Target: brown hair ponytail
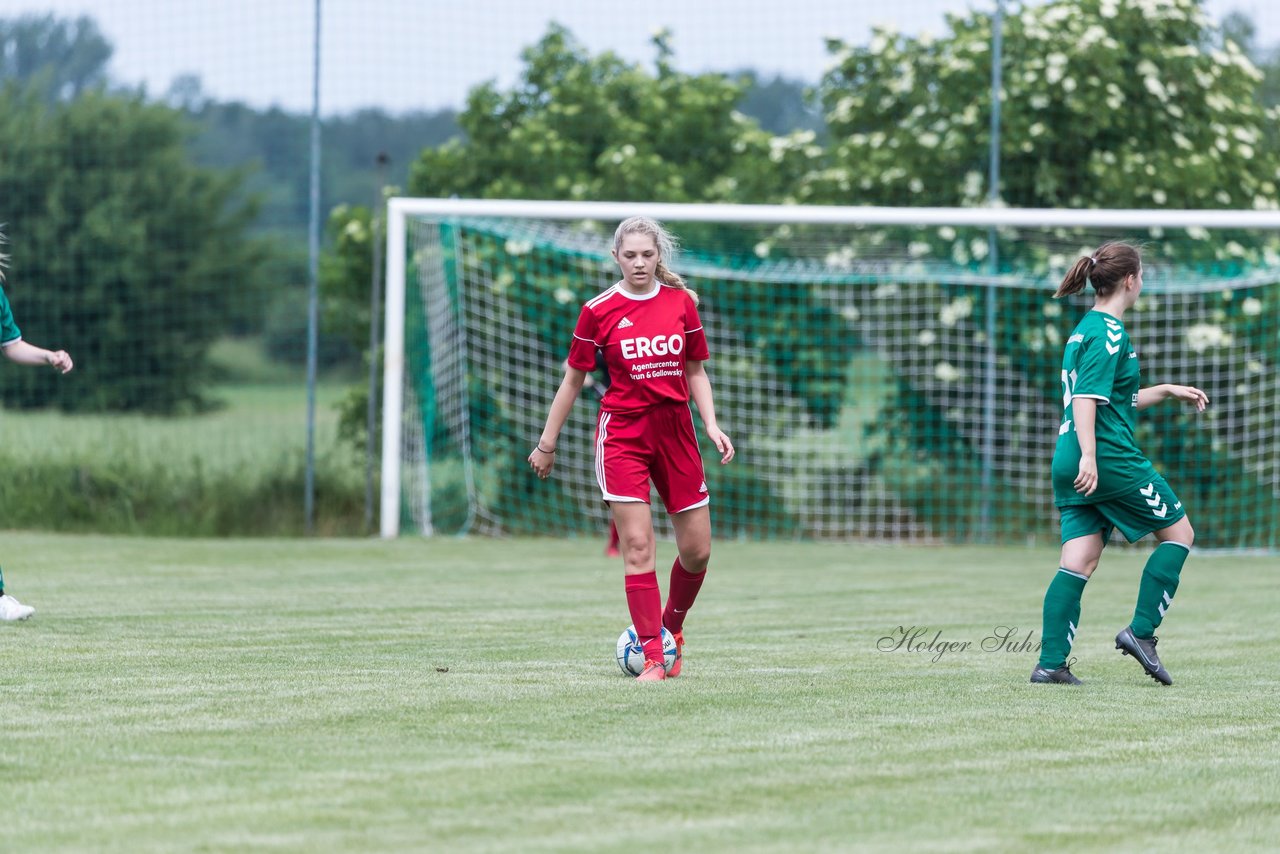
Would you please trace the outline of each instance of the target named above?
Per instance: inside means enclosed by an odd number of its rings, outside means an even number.
[[[1131,244],[1120,242],[1109,242],[1098,247],[1093,254],[1079,258],[1066,274],[1054,294],[1055,299],[1082,292],[1087,284],[1092,284],[1098,297],[1106,297],[1117,289],[1127,276],[1139,274],[1141,267],[1141,255],[1139,249]]]

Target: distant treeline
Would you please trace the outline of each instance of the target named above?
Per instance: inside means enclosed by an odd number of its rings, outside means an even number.
[[[170,92],[170,103],[188,113],[197,123],[190,150],[201,165],[225,168],[252,167],[244,189],[263,200],[258,222],[261,229],[304,236],[309,214],[310,115],[273,108],[259,109],[241,103],[209,101],[199,96],[199,81],[189,79],[177,82]],[[393,114],[374,107],[323,120],[321,135],[321,216],[339,204],[370,205],[377,201],[378,187],[384,183],[404,189],[410,166],[424,148],[434,148],[461,134],[455,110]],[[755,119],[765,131],[780,134],[795,130],[822,131],[823,116],[802,82],[778,77],[764,79],[751,70],[734,75],[747,83],[738,111]],[[385,175],[378,174],[377,159],[381,153],[388,157]]]

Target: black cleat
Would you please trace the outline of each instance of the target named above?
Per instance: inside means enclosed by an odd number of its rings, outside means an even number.
[[[1030,682],[1036,684],[1059,684],[1080,685],[1084,683],[1070,672],[1068,664],[1053,670],[1048,670],[1039,666],[1035,667],[1030,678]]]
[[[1121,650],[1123,654],[1133,656],[1143,667],[1147,674],[1157,681],[1165,685],[1172,685],[1173,681],[1170,675],[1161,663],[1156,652],[1156,646],[1158,639],[1154,636],[1148,639],[1138,638],[1134,635],[1130,627],[1126,627],[1116,637],[1116,648]]]

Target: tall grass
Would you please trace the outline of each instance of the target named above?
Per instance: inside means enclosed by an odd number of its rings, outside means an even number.
[[[179,536],[299,534],[304,528],[306,412],[305,387],[299,382],[262,381],[218,388],[211,394],[221,407],[206,414],[175,417],[132,415],[65,415],[58,412],[0,412],[0,524],[8,528]],[[338,442],[334,404],[344,391],[339,385],[318,388],[316,414],[316,531],[325,534],[361,534],[364,522],[364,461]]]

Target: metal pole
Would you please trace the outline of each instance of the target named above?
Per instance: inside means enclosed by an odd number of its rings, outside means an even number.
[[[374,508],[373,489],[374,482],[373,471],[377,450],[375,434],[378,397],[378,381],[382,270],[382,243],[380,236],[381,211],[384,204],[385,172],[390,158],[384,151],[377,154],[377,191],[371,218],[371,235],[373,255],[371,286],[371,304],[369,350],[369,368],[367,402],[366,447],[365,532],[373,531],[373,512]]]
[[[318,270],[320,235],[320,120],[319,116],[320,68],[321,0],[315,0],[314,13],[312,109],[310,127],[310,184],[307,351],[306,382],[307,390],[305,479],[304,498],[304,526],[307,536],[314,532],[315,452],[315,420],[318,355]]]
[[[981,501],[979,533],[988,542],[994,538],[992,518],[992,492],[994,479],[996,415],[995,410],[997,355],[997,304],[998,290],[993,286],[987,288],[985,323],[987,337],[985,359],[983,405]],[[990,206],[995,207],[1000,202],[1000,153],[1002,74],[1004,0],[997,0],[993,23],[992,48],[990,144],[989,151],[989,182],[988,199]],[[999,251],[997,229],[993,226],[988,229],[988,265],[993,284],[999,275]]]
[[[406,217],[403,199],[390,199],[387,204],[386,239],[386,287],[383,359],[382,444],[380,523],[380,535],[384,538],[394,538],[399,534],[401,487],[400,456],[405,363],[404,344],[406,254]]]

